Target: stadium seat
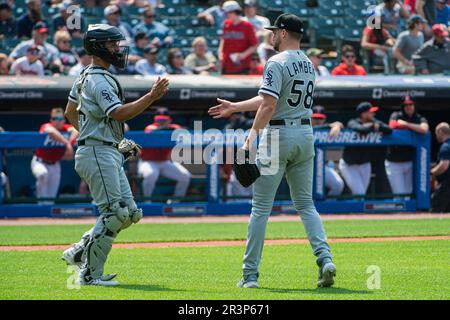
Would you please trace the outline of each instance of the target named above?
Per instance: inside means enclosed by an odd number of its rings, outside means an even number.
[[[338,59],[332,58],[334,59],[323,59],[322,61],[322,65],[326,67],[330,72],[340,63]]]
[[[312,8],[302,7],[300,8],[290,5],[285,9],[286,13],[289,13],[294,14],[298,16],[303,19],[308,19],[316,16],[316,10]]]
[[[166,7],[168,6],[161,8],[156,8],[156,10],[155,11],[158,16],[163,17],[173,17],[178,16],[176,17],[183,16],[183,14],[181,8],[175,7]]]
[[[337,18],[313,18],[309,20],[310,28],[308,29],[310,34],[311,46],[316,47],[319,39],[322,38],[330,40],[335,40],[335,29],[342,26],[341,19]]]
[[[174,27],[180,25],[180,21],[181,22],[179,18],[167,17],[160,19],[160,22],[169,27]]]
[[[13,38],[4,38],[1,43],[2,43],[2,48],[3,48],[8,51],[12,51],[22,40],[21,39]]]
[[[53,7],[49,7],[45,5],[44,7],[43,5],[42,11],[41,9],[44,18],[50,18],[59,12],[59,10],[57,8]]]
[[[349,6],[354,9],[362,9],[367,8],[370,6],[377,5],[379,1],[375,0],[347,0]]]
[[[352,17],[347,17],[343,19],[343,24],[346,28],[353,29],[358,29],[356,28],[364,29],[364,28],[366,25],[366,20],[362,18]]]
[[[300,9],[301,8],[311,8],[309,7],[308,7],[306,1],[290,0],[288,2],[288,6],[294,8]]]
[[[346,0],[321,0],[320,3],[320,7],[322,8],[331,9],[336,8],[336,9],[340,8],[344,8],[348,5]]]
[[[260,6],[261,7],[267,10],[284,11],[285,7],[289,5],[289,0],[260,0],[259,4]]]
[[[206,8],[207,7],[191,6],[186,6],[181,8],[181,11],[184,16],[193,17],[195,17],[199,14],[197,13],[203,12]]]
[[[100,7],[85,8],[81,7],[80,8],[80,13],[86,17],[86,18],[95,17],[99,17],[103,18],[104,14],[104,9]]]
[[[164,0],[164,4],[167,6],[176,6],[181,7],[187,5],[189,1],[187,0]]]
[[[14,16],[17,18],[21,16],[25,13],[26,13],[26,9],[25,8],[27,7],[23,6],[21,7],[15,7],[14,10]]]
[[[324,18],[333,17],[341,17],[345,15],[345,13],[343,9],[339,8],[326,8],[320,7],[316,9],[316,13],[317,17],[326,17]]]
[[[366,8],[357,8],[347,7],[349,8],[345,8],[345,15],[348,17],[360,18],[364,18],[367,17],[369,10]]]
[[[352,29],[342,28],[338,28],[335,30],[335,34],[337,38],[337,39],[346,42],[360,42],[362,34],[362,29]],[[338,48],[342,47],[338,45]]]

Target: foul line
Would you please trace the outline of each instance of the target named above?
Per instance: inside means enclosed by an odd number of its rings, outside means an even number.
[[[213,247],[236,246],[245,246],[247,240],[231,240],[213,241],[201,241],[179,242],[157,242],[135,243],[118,243],[113,245],[113,248],[122,249],[147,248],[172,248],[195,247]],[[444,235],[440,236],[408,236],[386,237],[349,238],[333,238],[329,239],[329,243],[362,243],[381,242],[404,241],[418,241],[441,240],[450,240],[450,235]],[[20,246],[0,246],[0,251],[36,251],[59,250],[63,250],[67,249],[69,245],[24,245]],[[309,244],[308,239],[274,239],[272,240],[265,240],[265,245],[278,245],[301,244]]]

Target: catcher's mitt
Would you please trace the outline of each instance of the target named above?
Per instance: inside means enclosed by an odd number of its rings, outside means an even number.
[[[233,167],[236,177],[242,186],[248,187],[255,182],[260,175],[259,169],[256,164],[250,162],[250,154],[249,150],[245,150],[241,149],[236,154],[234,162]],[[243,160],[242,158],[243,155]]]
[[[136,143],[132,140],[123,138],[125,139],[121,140],[118,146],[118,151],[123,154],[126,163],[127,160],[137,159],[139,155],[139,151],[143,148],[138,144]]]

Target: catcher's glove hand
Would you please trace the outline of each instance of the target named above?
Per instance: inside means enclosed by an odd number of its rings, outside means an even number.
[[[250,162],[250,151],[248,150],[241,149],[237,151],[234,162],[233,167],[236,177],[242,186],[247,187],[254,183],[254,182],[260,175],[259,169],[256,164]],[[243,155],[243,160],[242,158]]]
[[[125,162],[129,160],[136,159],[138,158],[140,151],[143,148],[138,144],[133,141],[134,140],[126,139],[125,138],[119,143],[118,147],[118,151],[123,154],[125,161]]]

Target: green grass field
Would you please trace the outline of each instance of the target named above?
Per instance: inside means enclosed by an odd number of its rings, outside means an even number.
[[[67,284],[72,282],[67,267],[60,259],[61,251],[0,251],[0,299],[249,299],[253,300],[270,299],[450,299],[449,281],[450,277],[449,258],[450,240],[434,240],[430,241],[404,241],[369,243],[333,243],[332,248],[338,270],[336,282],[334,288],[316,289],[317,270],[310,246],[305,244],[265,246],[260,272],[260,289],[252,290],[239,289],[235,287],[241,273],[243,246],[131,249],[115,249],[111,252],[105,271],[119,273],[120,286],[114,288],[86,287],[79,289],[68,289]],[[245,239],[247,223],[202,224],[145,224],[133,226],[118,237],[118,242],[219,240],[224,239]],[[430,219],[426,220],[371,221],[326,221],[325,226],[329,237],[357,237],[423,235],[450,235],[450,219]],[[87,226],[73,225],[69,226],[44,226],[0,227],[0,245],[39,244],[64,244],[76,241]],[[306,237],[302,225],[295,222],[270,222],[267,237],[273,239]],[[380,271],[380,289],[371,289],[366,285],[370,276],[367,272],[369,266],[378,266]]]

